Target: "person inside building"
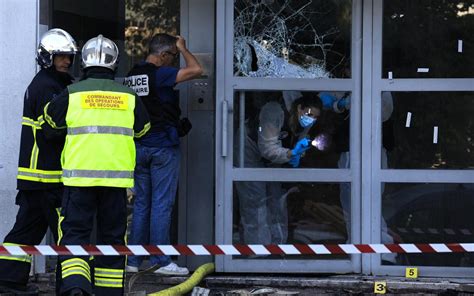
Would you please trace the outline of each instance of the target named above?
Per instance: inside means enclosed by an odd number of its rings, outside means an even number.
[[[24,245],[36,245],[40,244],[49,227],[56,243],[58,237],[57,232],[58,215],[57,210],[60,206],[63,190],[61,179],[61,171],[60,156],[63,145],[62,141],[47,139],[43,131],[44,124],[43,115],[43,107],[55,96],[72,83],[72,78],[68,73],[78,49],[74,40],[69,33],[61,29],[56,28],[48,31],[43,35],[39,43],[36,55],[37,62],[42,68],[35,76],[28,87],[24,96],[23,113],[17,181],[18,193],[16,197],[16,203],[19,207],[14,226],[4,239],[3,245],[7,246]],[[28,292],[35,293],[36,287],[27,285],[31,266],[32,257],[28,255],[20,256],[8,256],[0,255],[0,292],[19,294]]]
[[[133,187],[133,173],[135,165],[135,152],[134,138],[141,138],[150,128],[149,117],[141,101],[131,89],[115,82],[114,77],[119,54],[116,44],[106,37],[100,35],[87,41],[82,49],[83,80],[70,86],[62,93],[45,106],[44,113],[46,122],[45,133],[56,134],[67,133],[61,159],[63,174],[63,181],[65,186],[59,226],[59,245],[83,245],[90,244],[92,227],[96,218],[97,231],[96,245],[124,245],[126,228],[126,188]],[[94,262],[94,271],[90,269],[88,256],[59,256],[60,266],[57,271],[61,280],[59,295],[123,295],[125,256],[96,256]]]
[[[338,168],[350,168],[350,142],[350,120],[351,92],[321,92],[319,95],[323,103],[324,109],[331,110],[336,113],[340,114],[339,118],[343,121],[339,123],[334,136],[334,144],[336,152],[340,153],[338,163]],[[393,135],[391,132],[391,122],[389,120],[393,111],[393,100],[390,92],[382,92],[381,101],[381,110],[383,129],[383,141],[381,151],[381,168],[388,168],[387,151],[393,150]],[[350,183],[340,183],[340,200],[343,211],[348,239],[348,243],[350,243],[351,227],[351,188]],[[389,233],[385,220],[382,216],[381,239],[381,243],[394,243],[393,235]],[[384,264],[396,264],[396,254],[384,254],[381,256]],[[345,71],[350,75],[349,69]]]
[[[250,117],[246,122],[244,134],[244,167],[277,167],[286,166],[295,168],[300,166],[300,161],[304,154],[311,146],[309,137],[309,131],[315,124],[321,113],[322,107],[320,99],[312,94],[303,95],[299,92],[291,91],[283,91],[283,100],[272,100],[263,105],[258,115],[258,122],[252,123]],[[287,193],[284,192],[279,182],[236,182],[236,188],[239,199],[240,220],[242,242],[248,244],[282,244],[287,243],[288,235],[288,224]],[[240,164],[240,141],[236,137],[234,154],[236,158],[236,163]],[[239,131],[235,134],[239,136]]]
[[[132,67],[123,84],[133,88],[142,99],[145,106],[150,115],[151,127],[149,134],[136,141],[137,157],[137,163],[135,173],[134,201],[132,222],[129,240],[129,244],[134,245],[142,244],[165,245],[170,243],[170,230],[171,216],[177,190],[180,161],[179,137],[188,133],[191,126],[187,120],[180,120],[179,96],[174,89],[176,84],[196,78],[204,72],[193,54],[187,49],[185,41],[182,37],[161,33],[154,36],[149,43],[149,52],[145,60]],[[154,272],[158,274],[171,275],[185,275],[189,273],[187,268],[177,266],[169,256],[150,256],[150,263],[159,267]],[[143,256],[129,256],[127,266],[127,272],[137,272],[143,260]],[[179,68],[173,66],[181,53],[185,62],[185,67]]]

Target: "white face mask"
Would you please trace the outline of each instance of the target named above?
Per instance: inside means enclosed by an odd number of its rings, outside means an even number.
[[[316,119],[307,115],[301,115],[299,119],[299,121],[300,125],[304,128],[311,126],[316,122]]]

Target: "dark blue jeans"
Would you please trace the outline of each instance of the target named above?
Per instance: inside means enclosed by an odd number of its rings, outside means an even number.
[[[177,189],[180,159],[179,146],[159,148],[143,146],[137,143],[136,148],[137,157],[135,172],[135,184],[134,188],[135,196],[131,229],[129,244],[134,245],[148,244],[155,245],[165,245],[170,244],[170,240],[169,236],[172,209],[174,204]],[[150,260],[153,265],[157,264],[164,266],[168,265],[171,261],[170,256],[150,256]],[[127,265],[139,267],[143,259],[143,256],[129,256]]]

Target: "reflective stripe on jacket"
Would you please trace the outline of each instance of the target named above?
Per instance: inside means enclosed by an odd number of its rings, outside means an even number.
[[[56,188],[62,186],[61,181],[61,173],[60,156],[63,146],[63,141],[52,141],[46,138],[42,129],[44,122],[43,115],[43,107],[54,97],[58,95],[71,83],[72,79],[67,73],[60,73],[52,67],[47,69],[43,69],[37,73],[26,90],[24,98],[20,147],[19,156],[17,180],[17,188],[21,190],[40,190],[52,188]]]
[[[68,87],[69,95],[69,102],[66,117],[67,133],[65,145],[61,157],[61,161],[63,169],[63,181],[65,185],[83,187],[96,186],[119,187],[127,188],[133,186],[133,173],[135,165],[134,129],[134,112],[136,96],[131,90],[108,79],[94,79],[90,78]]]

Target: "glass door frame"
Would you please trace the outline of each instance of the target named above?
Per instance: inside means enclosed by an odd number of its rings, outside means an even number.
[[[371,133],[362,133],[362,196],[372,197],[362,199],[362,209],[370,209],[372,215],[362,215],[362,229],[371,229],[371,232],[363,231],[362,242],[381,243],[381,187],[382,183],[473,183],[474,177],[474,170],[445,170],[381,169],[382,126],[381,121],[381,92],[389,91],[474,91],[474,79],[469,78],[455,79],[395,79],[382,79],[383,1],[373,0],[364,0],[363,59],[370,62],[364,63],[362,94],[363,102],[362,129]],[[389,266],[380,264],[380,255],[363,255],[362,272],[383,275],[404,276],[406,266]],[[474,269],[466,267],[427,267],[419,266],[419,274],[425,276],[448,277],[474,277]]]
[[[233,24],[234,0],[216,1],[216,148],[216,221],[216,244],[232,244],[232,228],[233,202],[232,187],[234,181],[274,181],[351,182],[351,232],[352,243],[361,243],[361,218],[365,213],[361,209],[361,145],[360,140],[362,136],[361,128],[362,44],[362,0],[352,0],[352,36],[351,45],[352,79],[305,79],[255,78],[233,77]],[[264,169],[234,168],[232,154],[234,125],[232,121],[235,92],[255,90],[352,91],[350,126],[350,147],[351,158],[350,169]],[[218,272],[256,272],[351,273],[361,272],[361,255],[353,255],[350,260],[286,260],[283,269],[281,260],[234,260],[229,256],[216,256],[216,267]]]

